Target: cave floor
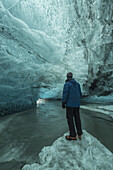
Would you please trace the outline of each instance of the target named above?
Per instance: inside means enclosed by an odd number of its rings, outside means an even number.
[[[38,155],[42,148],[45,146],[51,145],[57,138],[61,136],[66,132],[68,131],[68,127],[67,125],[65,113],[65,109],[61,109],[61,101],[45,101],[44,103],[40,103],[38,107],[34,109],[27,111],[7,116],[3,117],[0,118],[0,170],[18,170],[22,168],[24,164],[29,163],[38,162]],[[95,137],[103,144],[113,153],[113,148],[112,146],[113,142],[113,134],[112,136],[113,128],[113,120],[109,117],[106,115],[96,112],[88,110],[81,109],[80,111],[81,115],[82,127],[84,129]]]

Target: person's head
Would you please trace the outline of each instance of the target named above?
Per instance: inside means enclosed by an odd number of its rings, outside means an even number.
[[[73,78],[73,74],[70,72],[68,72],[67,75],[67,79],[72,79]]]

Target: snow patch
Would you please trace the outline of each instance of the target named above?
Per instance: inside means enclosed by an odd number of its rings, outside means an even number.
[[[81,108],[84,109],[91,110],[92,111],[99,112],[103,114],[107,115],[113,119],[113,105],[102,105],[92,104],[88,104],[84,106],[82,104]]]

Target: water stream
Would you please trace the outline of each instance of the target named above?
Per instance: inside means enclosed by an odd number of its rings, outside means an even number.
[[[44,146],[47,146],[52,144],[56,139],[64,134],[64,133],[68,131],[68,128],[65,113],[65,109],[61,109],[61,101],[52,101],[43,100],[43,102],[38,104],[38,107],[32,110],[15,114],[0,118],[0,168],[1,170],[20,169],[24,164],[29,163],[37,162],[38,160],[38,154]],[[98,139],[112,152],[113,152],[113,138],[112,134],[113,130],[113,121],[107,116],[100,113],[95,112],[87,110],[81,109],[80,111],[81,115],[82,127],[84,129]]]

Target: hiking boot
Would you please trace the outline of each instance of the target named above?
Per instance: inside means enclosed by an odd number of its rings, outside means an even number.
[[[77,140],[77,137],[71,137],[70,135],[66,135],[65,138],[68,140]]]
[[[78,135],[78,137],[81,141],[81,135]]]

